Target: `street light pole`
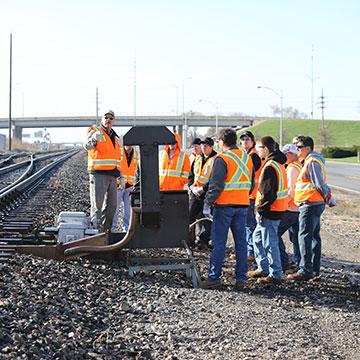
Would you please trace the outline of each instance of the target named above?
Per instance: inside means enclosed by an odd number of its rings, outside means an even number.
[[[270,91],[277,95],[280,99],[280,120],[279,133],[280,131],[279,138],[279,145],[281,149],[283,145],[283,92],[281,88],[280,91],[276,91],[275,89],[269,87],[263,86],[259,86],[256,88],[261,89],[265,89]]]
[[[182,80],[182,105],[183,109],[184,125],[183,144],[183,148],[186,149],[187,147],[188,128],[187,118],[185,110],[185,81],[191,79],[191,77],[187,77]]]
[[[215,108],[215,135],[217,135],[218,131],[218,119],[219,109],[217,101],[216,103],[215,103],[211,101],[202,99],[199,99],[199,102],[202,102],[207,103],[211,105]]]

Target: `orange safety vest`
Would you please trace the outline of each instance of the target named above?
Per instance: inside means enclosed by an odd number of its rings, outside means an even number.
[[[108,134],[100,127],[94,126],[88,128],[88,132],[93,131],[101,135],[101,139],[97,141],[96,147],[88,151],[88,170],[112,170],[116,168],[120,171],[121,170],[120,153],[120,147],[117,135],[115,141],[115,147],[113,144]]]
[[[219,197],[216,199],[215,204],[222,205],[249,205],[249,193],[251,186],[252,163],[251,159],[246,152],[240,149],[230,149],[216,156],[223,159],[227,166],[227,174],[225,179],[224,188]]]
[[[260,176],[259,183],[261,183],[265,169],[270,166],[275,170],[277,177],[278,183],[278,187],[276,193],[277,197],[275,201],[270,205],[270,211],[286,211],[288,208],[288,194],[287,179],[285,170],[284,165],[280,164],[274,160],[270,160],[265,163],[262,169]],[[262,195],[258,189],[255,203],[256,207],[259,203]]]
[[[216,156],[213,156],[207,160],[203,166],[202,165],[202,158],[200,155],[199,159],[197,159],[195,164],[194,165],[194,186],[204,186],[209,180],[212,172],[213,166],[215,159]]]
[[[181,151],[178,146],[173,157],[170,160],[167,149],[162,151],[160,162],[159,176],[160,187],[160,191],[167,190],[184,190],[185,183],[187,185],[190,168],[190,161],[188,156],[185,152]]]
[[[324,183],[326,182],[326,175],[324,163],[320,159],[310,155],[306,159],[303,167],[299,174],[295,188],[295,204],[299,205],[304,202],[324,202],[324,198],[316,188],[309,178],[308,178],[307,173],[309,165],[314,162],[320,166],[323,179]]]
[[[290,163],[289,163],[286,169],[286,173],[287,171],[288,173],[289,169],[294,168],[298,171],[298,175],[301,172],[302,168],[301,162],[298,160],[295,161]],[[288,203],[289,207],[297,207],[297,206],[294,201],[294,198],[292,198]]]
[[[121,165],[122,175],[125,179],[125,184],[127,183],[132,186],[135,182],[135,177],[136,169],[139,163],[139,153],[134,149],[133,155],[129,166],[128,164],[125,150],[122,148],[120,153],[120,157]]]
[[[259,185],[259,178],[261,173],[263,160],[259,157],[261,162],[261,164],[260,168],[256,171],[255,170],[254,183],[254,187],[250,194],[250,199],[256,199],[256,196]],[[255,148],[252,148],[250,152],[248,154],[249,156],[253,153],[259,154],[258,153]]]

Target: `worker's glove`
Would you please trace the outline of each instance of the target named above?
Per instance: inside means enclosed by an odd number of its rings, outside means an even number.
[[[198,197],[199,197],[206,192],[204,191],[203,187],[199,186],[201,187],[194,187],[192,190],[193,194]]]
[[[204,217],[206,217],[207,218],[212,219],[211,211],[211,207],[207,204],[204,204],[203,211],[202,210]]]
[[[256,210],[255,214],[256,222],[259,223],[261,219],[261,214],[259,214]]]
[[[331,194],[330,198],[328,198],[326,202],[329,207],[333,207],[336,206],[336,200],[334,196],[332,195]]]

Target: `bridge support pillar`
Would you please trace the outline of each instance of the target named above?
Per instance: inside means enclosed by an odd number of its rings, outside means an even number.
[[[19,140],[21,143],[22,141],[22,130],[23,128],[18,126],[14,126],[13,129],[13,138]]]

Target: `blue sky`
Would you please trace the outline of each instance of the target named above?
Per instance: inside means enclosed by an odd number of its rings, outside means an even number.
[[[0,0],[0,118],[8,115],[9,33],[13,32],[13,72],[14,91],[13,110],[14,116],[74,115],[95,115],[95,88],[99,88],[100,108],[112,108],[119,114],[130,115],[134,114],[134,57],[137,65],[137,114],[176,114],[176,91],[171,82],[179,88],[179,110],[182,110],[182,80],[191,76],[185,83],[185,109],[211,114],[215,109],[208,103],[198,103],[201,98],[218,104],[220,113],[229,114],[236,112],[265,116],[271,114],[270,105],[279,104],[279,99],[272,92],[257,89],[258,84],[284,91],[284,106],[292,106],[309,115],[311,109],[311,53],[314,46],[315,103],[323,87],[326,98],[326,118],[341,119],[360,119],[359,71],[360,55],[357,43],[360,36],[360,3],[356,1],[296,1],[255,0],[251,1],[177,0],[90,1]],[[315,117],[321,117],[320,110],[315,107]]]

